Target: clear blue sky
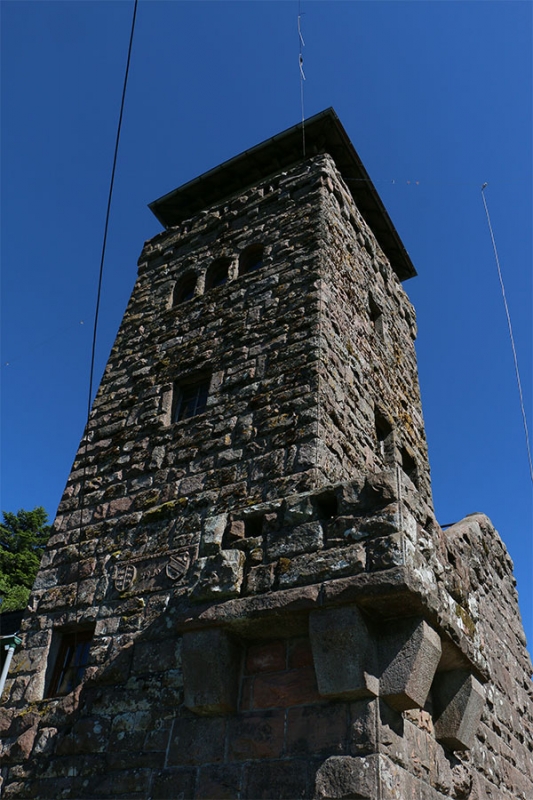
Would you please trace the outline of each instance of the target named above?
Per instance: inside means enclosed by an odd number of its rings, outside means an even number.
[[[470,512],[483,511],[493,519],[514,560],[526,630],[532,643],[532,519],[531,488],[510,344],[480,189],[484,181],[513,321],[530,426],[532,398],[532,6],[531,2],[343,2],[302,0],[306,116],[333,104],[377,187],[420,275],[405,285],[418,311],[418,356],[437,514],[441,523],[455,522]],[[107,194],[133,2],[32,2],[5,0],[1,3],[2,25],[2,510],[44,505],[53,518],[84,426],[94,305]],[[300,121],[297,20],[298,2],[164,2],[140,0],[105,269],[96,372],[100,377],[135,279],[137,259],[144,241],[161,230],[146,204],[228,158]]]

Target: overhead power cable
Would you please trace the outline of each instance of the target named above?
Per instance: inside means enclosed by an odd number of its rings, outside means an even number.
[[[138,0],[134,0],[134,6],[125,73],[124,77],[118,124],[117,129],[107,205],[101,254],[94,320],[90,368],[89,390],[88,394],[87,417],[88,423],[91,409],[94,375],[94,369],[101,293],[110,214],[114,185],[121,131],[132,49],[137,11]]]
[[[80,573],[80,546],[84,512],[89,434],[88,428],[90,417],[93,389],[97,336],[104,267],[110,216],[123,117],[134,35],[138,4],[138,0],[134,0],[133,12],[127,56],[116,136],[108,195],[99,269],[90,363],[90,371],[87,404],[87,412],[84,442],[83,472],[80,485],[79,506],[79,535],[76,583],[75,614],[77,620],[78,612]],[[77,628],[74,643],[73,665],[78,655]]]
[[[512,325],[499,258],[485,194],[485,190],[488,184],[485,182],[481,188],[481,193],[486,215],[493,248],[501,290],[507,321],[510,338],[518,389],[521,410],[525,436],[530,476],[533,483],[533,466],[525,408],[517,354],[515,344]]]

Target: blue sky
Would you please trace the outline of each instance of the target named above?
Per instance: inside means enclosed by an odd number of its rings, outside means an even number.
[[[530,426],[532,401],[532,4],[528,2],[402,2],[301,1],[304,53],[306,117],[334,105],[386,206],[420,275],[405,286],[417,309],[419,329],[417,349],[437,515],[443,525],[475,511],[488,513],[514,559],[522,612],[530,645],[533,637],[531,484],[506,320],[480,190],[484,181],[511,312]],[[133,2],[2,0],[2,20],[2,416],[1,509],[14,510],[42,505],[54,516],[85,422],[93,315],[107,195]],[[298,61],[297,0],[261,2],[167,2],[140,0],[105,266],[96,369],[100,377],[135,279],[137,259],[144,241],[161,230],[146,204],[190,179],[299,121],[301,113]]]

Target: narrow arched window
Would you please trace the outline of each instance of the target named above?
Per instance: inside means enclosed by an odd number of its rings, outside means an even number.
[[[244,275],[261,268],[263,264],[263,257],[264,249],[262,244],[252,244],[245,249],[241,254],[239,258],[239,275]]]
[[[176,283],[173,294],[173,307],[193,298],[195,293],[197,278],[195,273],[190,272],[185,275]]]
[[[205,291],[223,285],[228,281],[229,268],[231,264],[231,259],[228,257],[221,257],[212,262],[207,271],[205,282]]]

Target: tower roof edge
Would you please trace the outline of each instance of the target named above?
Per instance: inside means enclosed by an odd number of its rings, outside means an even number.
[[[302,160],[302,123],[299,123],[210,170],[149,204],[150,209],[165,228],[175,225],[201,211],[267,177]],[[335,111],[331,106],[305,121],[305,148],[307,157],[327,153],[333,158],[354,199],[357,207],[374,234],[400,280],[405,280],[418,274],[364,166]]]

